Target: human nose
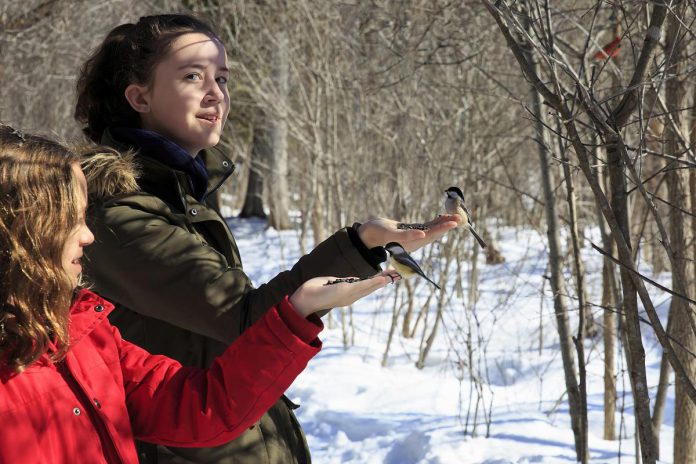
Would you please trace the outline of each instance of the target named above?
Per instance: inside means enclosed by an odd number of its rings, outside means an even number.
[[[225,96],[220,84],[213,79],[212,85],[209,86],[206,96],[206,101],[211,102],[216,102],[224,100]]]
[[[93,243],[95,238],[91,230],[90,230],[88,226],[84,225],[80,235],[80,246],[85,247]]]

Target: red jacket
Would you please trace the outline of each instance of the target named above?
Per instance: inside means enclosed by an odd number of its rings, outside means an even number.
[[[10,376],[1,370],[0,397],[0,463],[138,463],[133,438],[173,446],[216,446],[230,441],[251,426],[281,395],[322,346],[316,337],[322,327],[317,318],[313,324],[299,316],[286,299],[243,333],[209,369],[187,368],[166,357],[151,355],[142,349],[123,340],[106,316],[114,307],[93,293],[83,289],[71,309],[71,347],[64,361],[52,365],[45,356],[18,375]]]

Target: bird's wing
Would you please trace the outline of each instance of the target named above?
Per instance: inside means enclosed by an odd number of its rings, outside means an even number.
[[[471,213],[463,202],[464,201],[460,201],[460,204],[462,208],[465,212],[467,216],[467,221],[469,225],[473,227],[474,224],[473,223],[471,217]]]

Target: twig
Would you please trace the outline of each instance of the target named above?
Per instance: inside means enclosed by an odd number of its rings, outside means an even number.
[[[613,256],[608,252],[602,249],[590,241],[591,246],[597,251],[601,254],[638,277],[665,292],[683,299],[688,302],[692,304],[696,304],[696,301],[691,299],[687,296],[681,294],[664,286],[642,274],[636,270],[631,267],[625,265],[618,259]]]

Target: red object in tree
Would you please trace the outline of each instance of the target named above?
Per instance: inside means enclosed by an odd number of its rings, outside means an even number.
[[[602,50],[598,52],[594,55],[595,60],[603,60],[611,58],[616,57],[619,52],[621,47],[620,43],[621,39],[618,35],[608,44],[604,46]]]

